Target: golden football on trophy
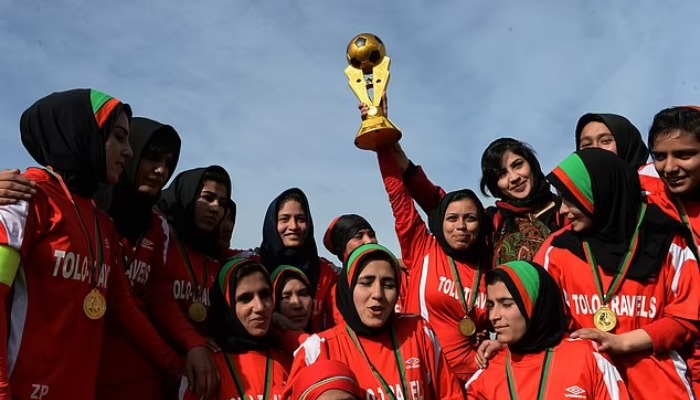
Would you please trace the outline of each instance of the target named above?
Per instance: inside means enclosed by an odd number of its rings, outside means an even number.
[[[362,123],[361,127],[355,139],[355,144],[358,148],[368,150],[377,150],[388,147],[399,141],[401,137],[401,132],[384,114],[381,107],[381,100],[388,87],[390,76],[389,69],[391,61],[386,54],[386,49],[381,39],[372,33],[363,33],[354,37],[347,46],[346,55],[349,66],[345,69],[345,73],[349,79],[349,85],[361,103],[366,104],[369,108],[366,119]],[[370,90],[372,90],[372,96],[370,99]]]

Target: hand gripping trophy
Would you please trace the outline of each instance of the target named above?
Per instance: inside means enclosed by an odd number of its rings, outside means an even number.
[[[376,150],[388,147],[399,141],[402,135],[400,130],[384,115],[381,106],[383,96],[387,89],[390,78],[389,68],[391,61],[386,54],[385,46],[379,37],[370,33],[363,33],[354,37],[348,45],[346,55],[349,66],[345,69],[345,73],[349,79],[349,84],[352,90],[360,101],[369,106],[367,117],[363,122],[354,142],[358,148],[366,150]],[[373,92],[370,100],[370,88]]]

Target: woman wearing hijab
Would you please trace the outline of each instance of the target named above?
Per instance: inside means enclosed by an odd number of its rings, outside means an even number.
[[[281,352],[273,348],[272,341],[268,336],[273,310],[273,293],[270,278],[265,268],[257,262],[242,258],[236,258],[226,263],[222,268],[212,292],[212,316],[214,340],[222,351],[216,353],[215,358],[222,375],[220,394],[215,399],[280,399],[286,382],[291,360]],[[200,398],[187,389],[185,380],[183,379],[179,399],[197,400]]]
[[[292,188],[283,192],[271,202],[267,210],[263,225],[263,239],[259,249],[259,261],[271,273],[275,271],[277,267],[284,265],[294,266],[302,271],[309,280],[314,303],[311,319],[311,332],[319,332],[333,325],[333,306],[332,289],[337,280],[337,272],[331,262],[319,256],[314,236],[314,228],[308,200],[304,192],[296,188]]]
[[[274,296],[275,312],[281,314],[288,322],[287,327],[300,331],[308,331],[313,304],[310,282],[304,273],[299,269],[292,266],[284,265],[277,268],[271,277]]]
[[[689,244],[693,246],[697,256],[700,239],[700,106],[683,106],[664,109],[655,116],[649,132],[648,142],[652,152],[653,162],[639,171],[643,190],[647,193],[648,201],[658,206],[668,215],[684,225]],[[700,396],[700,351],[696,342],[695,356],[690,360],[696,396]]]
[[[377,152],[381,172],[395,218],[395,226],[404,262],[409,269],[411,278],[405,297],[405,312],[421,315],[433,327],[442,346],[448,363],[462,383],[466,382],[477,369],[474,359],[477,342],[476,333],[489,329],[485,303],[486,296],[482,276],[491,266],[491,249],[487,239],[490,235],[490,224],[485,215],[483,207],[476,195],[468,189],[452,192],[444,196],[437,207],[430,213],[427,227],[415,207],[391,150],[387,149]]]
[[[456,378],[447,366],[445,359],[432,331],[421,317],[414,315],[396,315],[394,311],[400,283],[400,265],[391,252],[379,244],[367,244],[358,248],[349,256],[340,273],[336,295],[336,304],[343,318],[334,328],[308,337],[296,353],[289,382],[296,382],[296,376],[310,365],[325,359],[335,360],[353,366],[359,385],[366,394],[366,399],[426,399],[463,399],[463,394]]]
[[[481,370],[473,376],[467,385],[467,398],[476,400],[525,399],[537,399],[570,398],[610,400],[628,399],[626,387],[615,367],[603,356],[594,350],[593,342],[565,339],[566,319],[561,291],[551,276],[541,267],[525,261],[513,261],[497,267],[486,274],[488,298],[489,318],[496,331],[498,340],[507,347],[485,370]]]
[[[150,318],[157,322],[165,336],[181,346],[189,354],[185,370],[189,379],[194,381],[194,369],[199,370],[198,377],[202,382],[217,381],[213,378],[218,372],[204,340],[188,322],[174,299],[158,308],[152,306],[156,303],[147,301],[159,286],[173,287],[165,268],[167,246],[169,233],[167,223],[153,207],[159,198],[162,189],[176,168],[180,152],[180,137],[172,127],[147,118],[136,117],[131,120],[129,140],[134,156],[127,163],[119,181],[108,194],[106,204],[100,205],[112,218],[121,237],[125,270],[135,302],[144,318]],[[156,399],[164,397],[161,370],[157,367],[161,362],[143,351],[144,344],[124,334],[125,329],[108,317],[98,379],[97,399],[149,398]],[[215,388],[197,387],[204,395]]]
[[[215,282],[221,267],[218,261],[220,232],[219,226],[228,206],[228,200],[231,196],[231,182],[228,174],[224,168],[217,165],[184,171],[177,175],[169,187],[163,191],[158,207],[170,224],[170,240],[168,249],[166,270],[170,271],[171,284],[170,288],[162,287],[154,298],[156,308],[169,302],[168,297],[175,299],[200,335],[204,337],[209,336],[211,326],[208,320],[210,305],[210,291]]]
[[[572,154],[547,176],[562,196],[561,212],[569,220],[571,228],[554,238],[550,246],[541,248],[537,258],[553,277],[565,293],[571,321],[572,337],[599,341],[599,350],[608,353],[627,383],[630,397],[637,399],[679,398],[693,398],[684,349],[697,333],[699,294],[695,289],[700,282],[697,260],[681,233],[682,226],[664,214],[660,208],[644,201],[636,171],[626,162],[612,153],[601,149],[585,149]]]
[[[27,399],[50,395],[57,398],[93,399],[105,316],[108,311],[129,330],[131,337],[140,337],[158,353],[170,372],[177,373],[183,364],[153,330],[146,329],[129,293],[125,277],[119,273],[110,273],[113,268],[120,269],[118,236],[110,218],[97,209],[91,198],[101,182],[114,185],[132,153],[128,140],[131,111],[129,106],[106,94],[90,89],[78,89],[51,94],[39,100],[22,114],[20,125],[22,142],[32,157],[46,169],[29,169],[23,177],[36,183],[32,200],[0,207],[0,293],[2,314],[0,328],[3,335],[0,356],[4,361],[0,367],[0,397]]]
[[[289,382],[285,391],[284,399],[295,400],[365,400],[365,392],[359,386],[354,372],[344,363],[334,360],[321,360],[308,367],[303,369],[296,378],[294,382]]]
[[[575,133],[577,150],[588,148],[601,148],[612,152],[630,164],[634,169],[638,169],[646,164],[649,156],[649,150],[643,141],[639,130],[624,116],[613,114],[607,114],[587,113],[578,120]]]

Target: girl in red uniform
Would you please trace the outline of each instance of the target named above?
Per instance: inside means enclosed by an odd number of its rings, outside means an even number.
[[[285,325],[289,328],[300,331],[308,331],[313,304],[313,300],[310,289],[310,282],[304,273],[296,267],[290,266],[279,266],[271,276],[273,286],[273,290],[275,302],[275,311],[285,318]]]
[[[212,291],[212,311],[213,333],[215,341],[222,350],[214,355],[222,375],[220,392],[216,399],[227,400],[235,399],[244,400],[252,399],[281,400],[291,361],[285,354],[273,348],[272,341],[268,336],[273,312],[273,293],[270,278],[263,266],[252,260],[241,258],[236,258],[226,263],[222,268],[216,284]],[[200,398],[186,388],[186,383],[184,379],[180,392],[180,399],[197,400]]]
[[[681,226],[663,213],[657,206],[648,203],[643,199],[637,174],[629,164],[612,153],[601,149],[585,149],[575,153],[562,162],[548,177],[563,197],[562,213],[570,222],[571,228],[554,238],[550,247],[540,249],[538,259],[563,289],[571,320],[572,337],[595,340],[600,343],[600,350],[609,353],[628,386],[631,397],[636,399],[693,398],[687,366],[681,350],[688,344],[697,327],[700,293],[694,289],[700,282],[697,260],[680,233]]]
[[[648,142],[652,150],[653,163],[639,170],[643,189],[647,194],[650,202],[662,208],[664,212],[685,226],[689,244],[693,244],[697,256],[700,239],[700,170],[700,108],[693,106],[667,108],[661,111],[655,116],[649,132]],[[700,396],[700,350],[696,336],[694,357],[690,362],[696,396]]]
[[[295,377],[309,365],[323,359],[337,360],[352,366],[357,376],[360,387],[366,391],[365,399],[405,399],[410,400],[463,399],[463,393],[454,374],[448,368],[440,347],[431,329],[423,319],[415,315],[396,315],[394,309],[400,282],[400,265],[391,253],[380,244],[367,244],[356,249],[348,258],[342,269],[336,294],[336,303],[344,319],[331,329],[308,337],[296,354],[289,381],[294,386]]]
[[[218,260],[220,230],[219,225],[226,211],[231,193],[231,183],[228,173],[219,165],[185,171],[177,175],[171,185],[163,191],[158,207],[168,220],[171,226],[166,269],[170,271],[171,283],[170,288],[162,287],[153,300],[158,308],[174,298],[202,337],[210,337],[209,309],[211,305],[210,298],[210,291],[215,282],[221,267]]]
[[[334,360],[320,360],[300,372],[293,385],[287,385],[285,392],[285,399],[292,400],[365,400],[365,392],[359,386],[354,372],[344,363]]]
[[[311,332],[318,332],[333,325],[333,300],[331,296],[332,289],[336,282],[338,275],[332,263],[324,258],[319,257],[314,236],[313,222],[311,216],[309,204],[306,196],[300,189],[292,188],[281,193],[269,206],[266,213],[263,228],[263,240],[259,250],[259,260],[271,274],[278,267],[282,265],[290,265],[298,268],[306,274],[311,285],[311,292],[314,299],[314,304],[311,320]]]
[[[613,152],[626,161],[634,168],[638,169],[646,164],[649,156],[649,150],[643,141],[639,130],[624,116],[613,114],[603,114],[587,113],[578,120],[575,133],[576,145],[577,150],[588,148],[601,148]]]
[[[182,366],[181,362],[140,315],[129,293],[125,275],[110,273],[113,268],[120,269],[118,236],[110,219],[97,209],[91,198],[100,182],[115,185],[127,160],[132,154],[128,141],[130,108],[108,95],[89,89],[79,89],[50,95],[40,100],[23,113],[20,124],[23,143],[34,159],[48,169],[30,169],[24,177],[34,181],[36,190],[31,201],[0,207],[0,260],[2,303],[1,331],[10,336],[2,338],[0,377],[0,398],[93,399],[105,316],[108,310],[127,330],[132,337],[142,337],[145,351],[152,348],[169,371],[176,374]]]
[[[429,216],[430,231],[421,218],[402,179],[400,170],[391,151],[387,149],[378,152],[379,164],[396,222],[396,229],[405,265],[409,268],[411,278],[405,301],[406,312],[420,315],[433,327],[444,350],[448,364],[462,382],[466,382],[477,369],[474,358],[477,346],[476,333],[490,328],[485,307],[486,296],[482,276],[491,266],[491,249],[487,239],[490,235],[490,224],[485,215],[483,206],[471,190],[461,190],[447,194]]]
[[[512,261],[496,268],[486,274],[489,313],[489,317],[497,333],[498,341],[508,346],[491,363],[487,369],[481,370],[473,376],[467,385],[467,398],[489,400],[512,399],[544,399],[567,398],[607,400],[628,399],[627,390],[616,368],[603,356],[595,351],[593,343],[589,341],[565,339],[566,319],[561,291],[550,275],[542,268],[525,261]]]
[[[187,321],[175,300],[171,298],[166,307],[152,307],[156,303],[147,301],[159,285],[172,286],[165,268],[166,254],[169,237],[167,222],[153,208],[165,184],[170,178],[177,164],[180,151],[180,137],[172,127],[146,118],[136,117],[131,122],[129,139],[134,155],[127,164],[118,182],[100,206],[111,216],[122,239],[126,272],[129,279],[131,290],[140,312],[147,318],[152,318],[157,322],[169,319],[172,323],[158,323],[162,327],[170,325],[177,329],[164,330],[165,336],[181,346],[188,354],[188,360],[185,370],[189,379],[193,381],[195,369],[200,383],[215,382],[218,371],[204,340]],[[164,397],[159,359],[153,359],[143,349],[143,344],[125,334],[125,328],[108,318],[103,346],[96,398],[101,400],[116,399],[158,399]],[[206,396],[214,387],[204,387],[200,384],[197,389]],[[181,371],[176,371],[179,380]]]

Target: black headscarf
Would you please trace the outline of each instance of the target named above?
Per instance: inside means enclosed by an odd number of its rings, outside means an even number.
[[[579,233],[568,231],[558,236],[553,242],[554,246],[568,249],[583,260],[587,260],[583,251],[583,240],[588,241],[596,262],[608,273],[613,274],[618,271],[620,264],[630,245],[643,201],[638,174],[627,162],[610,152],[602,149],[594,148],[577,151],[562,162],[548,177],[551,182],[559,191],[563,198],[575,204],[593,219],[594,225],[591,231]],[[682,231],[682,225],[676,222],[655,205],[649,204],[640,230],[638,246],[626,278],[643,281],[657,274],[666,258],[673,237]]]
[[[238,354],[250,351],[264,351],[271,347],[271,341],[268,336],[260,338],[251,336],[237,316],[235,309],[237,284],[239,280],[256,272],[262,273],[269,286],[272,294],[272,284],[265,268],[257,262],[244,258],[235,258],[225,263],[211,294],[212,330],[214,339],[224,352]],[[252,271],[236,279],[237,272],[243,267],[252,267]],[[228,302],[226,297],[228,294]]]
[[[314,229],[308,200],[303,191],[297,188],[291,188],[283,192],[270,203],[266,213],[263,225],[263,239],[260,248],[261,262],[271,274],[279,265],[289,265],[297,267],[307,275],[311,284],[311,291],[314,296],[319,282],[320,268],[320,261],[314,235]],[[307,229],[304,240],[301,246],[296,248],[285,248],[277,229],[278,212],[282,205],[281,200],[292,194],[298,195],[301,199],[302,206],[307,218]]]
[[[92,89],[75,89],[69,91],[53,93],[37,101],[22,114],[20,122],[21,139],[24,146],[35,161],[44,166],[49,166],[62,177],[71,192],[89,198],[93,196],[100,182],[107,182],[105,143],[116,120],[122,111],[131,119],[131,107],[110,96]]]
[[[468,189],[463,189],[456,191],[450,192],[443,197],[437,208],[430,212],[428,218],[428,223],[430,231],[434,235],[444,252],[454,260],[465,263],[470,262],[479,262],[484,266],[489,266],[492,253],[492,249],[489,238],[491,237],[492,224],[487,217],[482,204],[474,192]],[[450,246],[444,236],[443,224],[446,212],[450,203],[465,199],[471,199],[475,204],[478,212],[479,226],[479,233],[477,238],[470,248],[464,251],[457,251]]]
[[[401,267],[399,262],[391,252],[383,246],[378,244],[365,244],[354,250],[348,257],[341,270],[337,284],[336,297],[336,305],[344,320],[350,328],[360,336],[375,336],[387,331],[392,325],[394,314],[394,304],[390,305],[392,310],[389,318],[383,326],[376,328],[372,328],[365,325],[358,314],[357,309],[354,303],[353,292],[363,268],[368,264],[367,260],[376,257],[389,261],[395,273],[397,289],[401,286]]]
[[[577,123],[575,136],[576,140],[576,147],[578,150],[582,131],[587,124],[591,122],[600,122],[607,126],[615,139],[618,156],[630,164],[636,170],[647,163],[649,155],[649,151],[643,140],[640,132],[628,119],[623,116],[612,114],[601,114],[589,113],[582,116]]]
[[[166,179],[166,183],[170,178],[177,165],[179,159],[181,142],[180,137],[173,127],[142,117],[134,117],[131,123],[129,140],[134,156],[128,162],[118,182],[112,190],[108,206],[105,207],[115,223],[117,230],[121,236],[125,237],[135,244],[139,237],[147,231],[152,220],[151,216],[153,207],[158,200],[160,196],[150,197],[138,191],[137,175],[140,162],[144,157],[144,153],[152,142],[156,140],[160,142],[169,142],[169,147],[173,149],[173,160],[169,168],[170,174]]]
[[[496,275],[504,283],[526,321],[527,331],[518,342],[508,345],[510,351],[516,354],[531,354],[541,352],[560,343],[566,333],[567,323],[564,309],[562,292],[550,274],[540,266],[527,261],[511,261],[495,268],[486,274],[486,283],[494,282]]]
[[[360,231],[366,230],[375,231],[366,219],[356,214],[346,214],[338,217],[332,221],[324,236],[324,245],[328,251],[337,256],[341,263],[344,262],[346,246],[349,241]]]
[[[204,168],[191,169],[178,174],[168,188],[163,191],[157,205],[169,222],[175,229],[177,237],[189,245],[195,250],[212,257],[218,257],[219,229],[213,229],[211,233],[204,234],[196,228],[194,209],[202,187],[205,173],[210,172],[217,172],[229,180],[225,184],[227,188],[227,199],[231,194],[231,182],[228,174],[223,167],[215,165]]]

